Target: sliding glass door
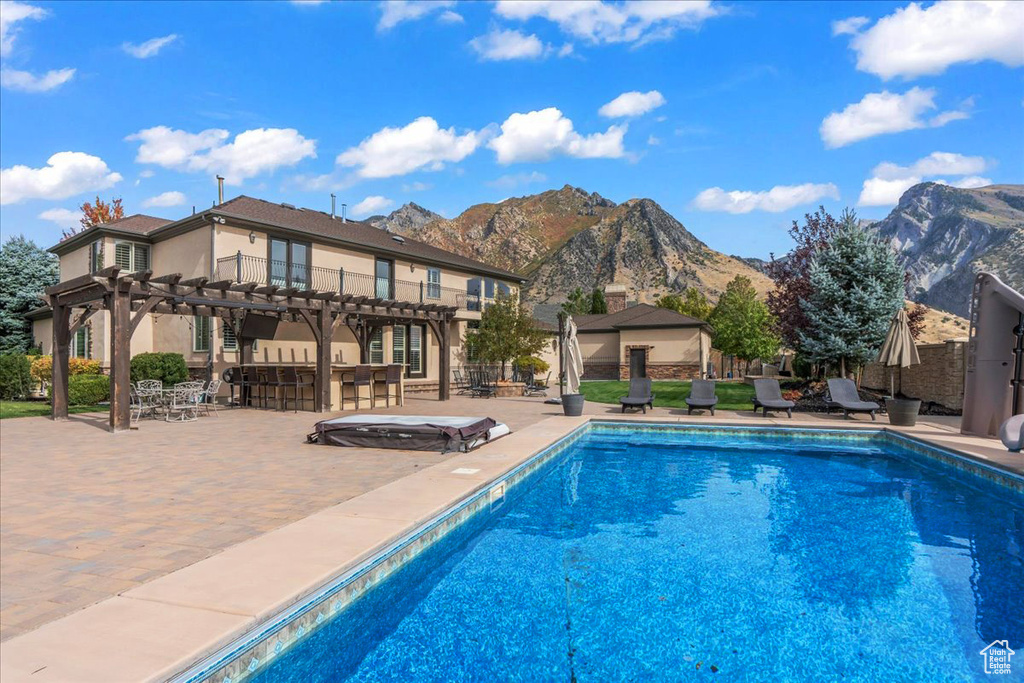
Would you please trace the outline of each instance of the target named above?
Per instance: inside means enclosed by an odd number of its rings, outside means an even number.
[[[310,289],[310,277],[311,271],[310,264],[311,246],[307,243],[275,238],[270,238],[268,245],[268,283],[281,287],[294,287],[302,289]]]
[[[394,299],[394,262],[390,260],[378,258],[375,265],[375,296],[379,299]]]

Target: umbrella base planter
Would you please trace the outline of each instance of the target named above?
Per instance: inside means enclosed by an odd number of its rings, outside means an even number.
[[[565,416],[582,416],[585,399],[583,394],[565,394],[561,397],[562,401],[563,412]]]
[[[921,401],[914,399],[899,399],[887,398],[885,402],[890,424],[896,426],[915,426],[921,405]]]

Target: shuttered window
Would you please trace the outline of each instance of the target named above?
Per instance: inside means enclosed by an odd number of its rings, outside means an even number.
[[[71,346],[71,356],[77,358],[82,358],[87,359],[91,358],[91,327],[87,325],[83,325],[74,335]]]
[[[441,299],[441,272],[439,268],[428,268],[427,273],[427,298],[436,299]]]
[[[393,329],[393,342],[392,363],[396,364],[405,365],[406,361],[406,328],[397,324]]]
[[[233,327],[229,324],[225,322],[222,326],[222,347],[224,351],[238,351],[238,342]]]
[[[383,328],[378,328],[374,331],[370,341],[370,364],[384,364],[383,339]]]
[[[149,269],[150,263],[150,249],[149,245],[139,243],[127,242],[117,242],[115,245],[115,265],[119,266],[123,271],[130,272],[140,271]]]
[[[207,316],[195,316],[193,319],[192,332],[193,330],[193,352],[207,352],[210,348],[210,318]]]

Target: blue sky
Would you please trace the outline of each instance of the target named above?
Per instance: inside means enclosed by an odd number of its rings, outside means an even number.
[[[242,193],[327,210],[333,190],[353,217],[390,210],[410,200],[451,217],[471,205],[573,184],[621,202],[632,197],[652,197],[713,248],[733,254],[762,257],[788,249],[787,225],[822,202],[830,211],[853,205],[864,218],[884,217],[904,188],[921,179],[964,185],[1024,182],[1024,4],[946,2],[936,3],[503,3],[94,3],[4,2],[0,110],[0,225],[5,236],[21,232],[47,246],[57,241],[79,203],[95,196],[122,196],[127,211],[177,218],[216,199],[215,174],[228,175],[227,197]]]

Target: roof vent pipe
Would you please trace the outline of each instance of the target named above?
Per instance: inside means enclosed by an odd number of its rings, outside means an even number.
[[[334,219],[336,214],[336,195],[332,192],[330,196],[331,198],[331,218]]]
[[[216,177],[218,184],[218,204],[223,204],[224,200],[224,177],[217,175]]]
[[[347,222],[346,213],[347,215],[347,205],[346,203],[342,203],[342,210],[341,214],[342,220],[343,223]]]

